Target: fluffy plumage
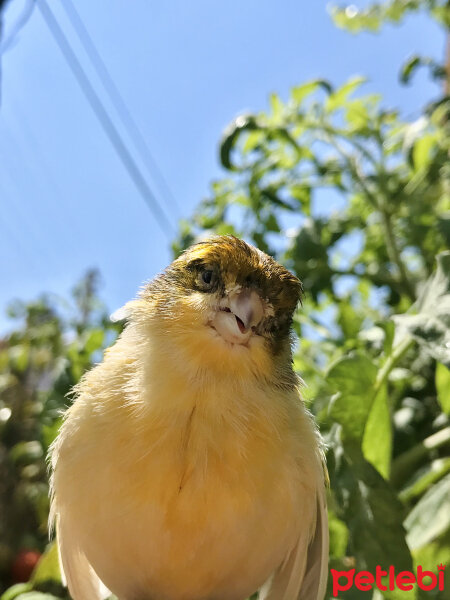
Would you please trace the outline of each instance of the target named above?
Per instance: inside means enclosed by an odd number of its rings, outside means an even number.
[[[85,375],[76,389],[76,400],[68,411],[52,452],[52,517],[56,523],[61,561],[74,600],[97,600],[100,596],[100,580],[122,600],[243,600],[258,589],[265,600],[323,600],[327,575],[328,543],[323,462],[319,436],[300,398],[297,378],[292,369],[290,330],[293,312],[302,294],[299,280],[268,256],[235,237],[216,237],[191,247],[143,289],[138,299],[126,305],[127,326],[117,342],[105,353],[104,361]]]

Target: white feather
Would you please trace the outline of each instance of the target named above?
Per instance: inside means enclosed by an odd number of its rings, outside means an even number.
[[[129,311],[127,305],[124,305],[118,309],[113,312],[110,316],[110,320],[113,322],[118,322],[124,320],[126,320],[129,316]]]
[[[260,591],[260,600],[323,600],[326,589],[328,570],[329,539],[326,500],[324,487],[319,492],[317,503],[316,525],[313,538],[309,544],[304,535],[300,536],[296,545],[284,562],[274,574],[268,583]]]
[[[102,583],[92,568],[85,555],[79,547],[76,541],[76,535],[64,520],[57,517],[57,523],[56,528],[58,541],[61,570],[63,575],[63,579],[66,581],[74,600],[101,600],[109,595],[109,592]]]

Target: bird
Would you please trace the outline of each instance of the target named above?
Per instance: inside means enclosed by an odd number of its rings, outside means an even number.
[[[302,282],[272,257],[238,237],[213,235],[192,245],[151,281],[115,315],[126,322],[122,333],[104,355],[103,360],[84,375],[74,390],[74,401],[66,411],[60,431],[50,450],[51,470],[51,522],[55,527],[62,571],[73,600],[99,600],[105,588],[122,600],[245,600],[258,591],[260,600],[322,600],[325,594],[328,568],[327,478],[322,438],[300,395],[302,383],[293,368],[293,316],[302,296]]]

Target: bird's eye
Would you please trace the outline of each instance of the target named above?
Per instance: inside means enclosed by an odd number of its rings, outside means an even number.
[[[202,281],[206,284],[211,284],[213,277],[213,271],[211,270],[205,270],[207,271],[203,271],[201,275],[202,279]]]
[[[211,285],[213,281],[214,277],[214,271],[213,271],[210,269],[206,270],[208,271],[203,271],[202,276],[202,281],[208,285]]]
[[[217,280],[217,276],[215,271],[211,269],[205,269],[200,272],[199,277],[199,282],[201,287],[205,290],[211,290],[216,282]]]

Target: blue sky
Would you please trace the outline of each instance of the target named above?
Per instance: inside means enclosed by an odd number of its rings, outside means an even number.
[[[77,9],[144,136],[178,204],[179,212],[170,211],[174,231],[179,217],[188,217],[208,191],[211,180],[222,175],[216,154],[221,133],[229,121],[242,111],[265,109],[272,90],[286,98],[290,87],[320,75],[338,85],[356,73],[369,76],[366,90],[382,93],[386,106],[399,108],[405,116],[413,118],[436,90],[423,72],[407,88],[398,85],[398,67],[409,54],[417,51],[440,59],[445,41],[439,29],[417,14],[400,28],[389,26],[381,34],[353,36],[333,26],[324,2],[247,0],[220,2],[202,0],[159,2],[144,0],[76,0]],[[134,296],[142,281],[149,279],[170,261],[169,242],[138,193],[84,97],[37,9],[2,58],[2,99],[0,125],[0,331],[8,326],[3,309],[11,298],[32,299],[44,290],[64,295],[90,266],[99,268],[103,278],[102,296],[112,311]],[[48,0],[77,55],[119,128],[123,131],[59,3]],[[5,39],[26,4],[23,0],[10,0],[4,17]]]

